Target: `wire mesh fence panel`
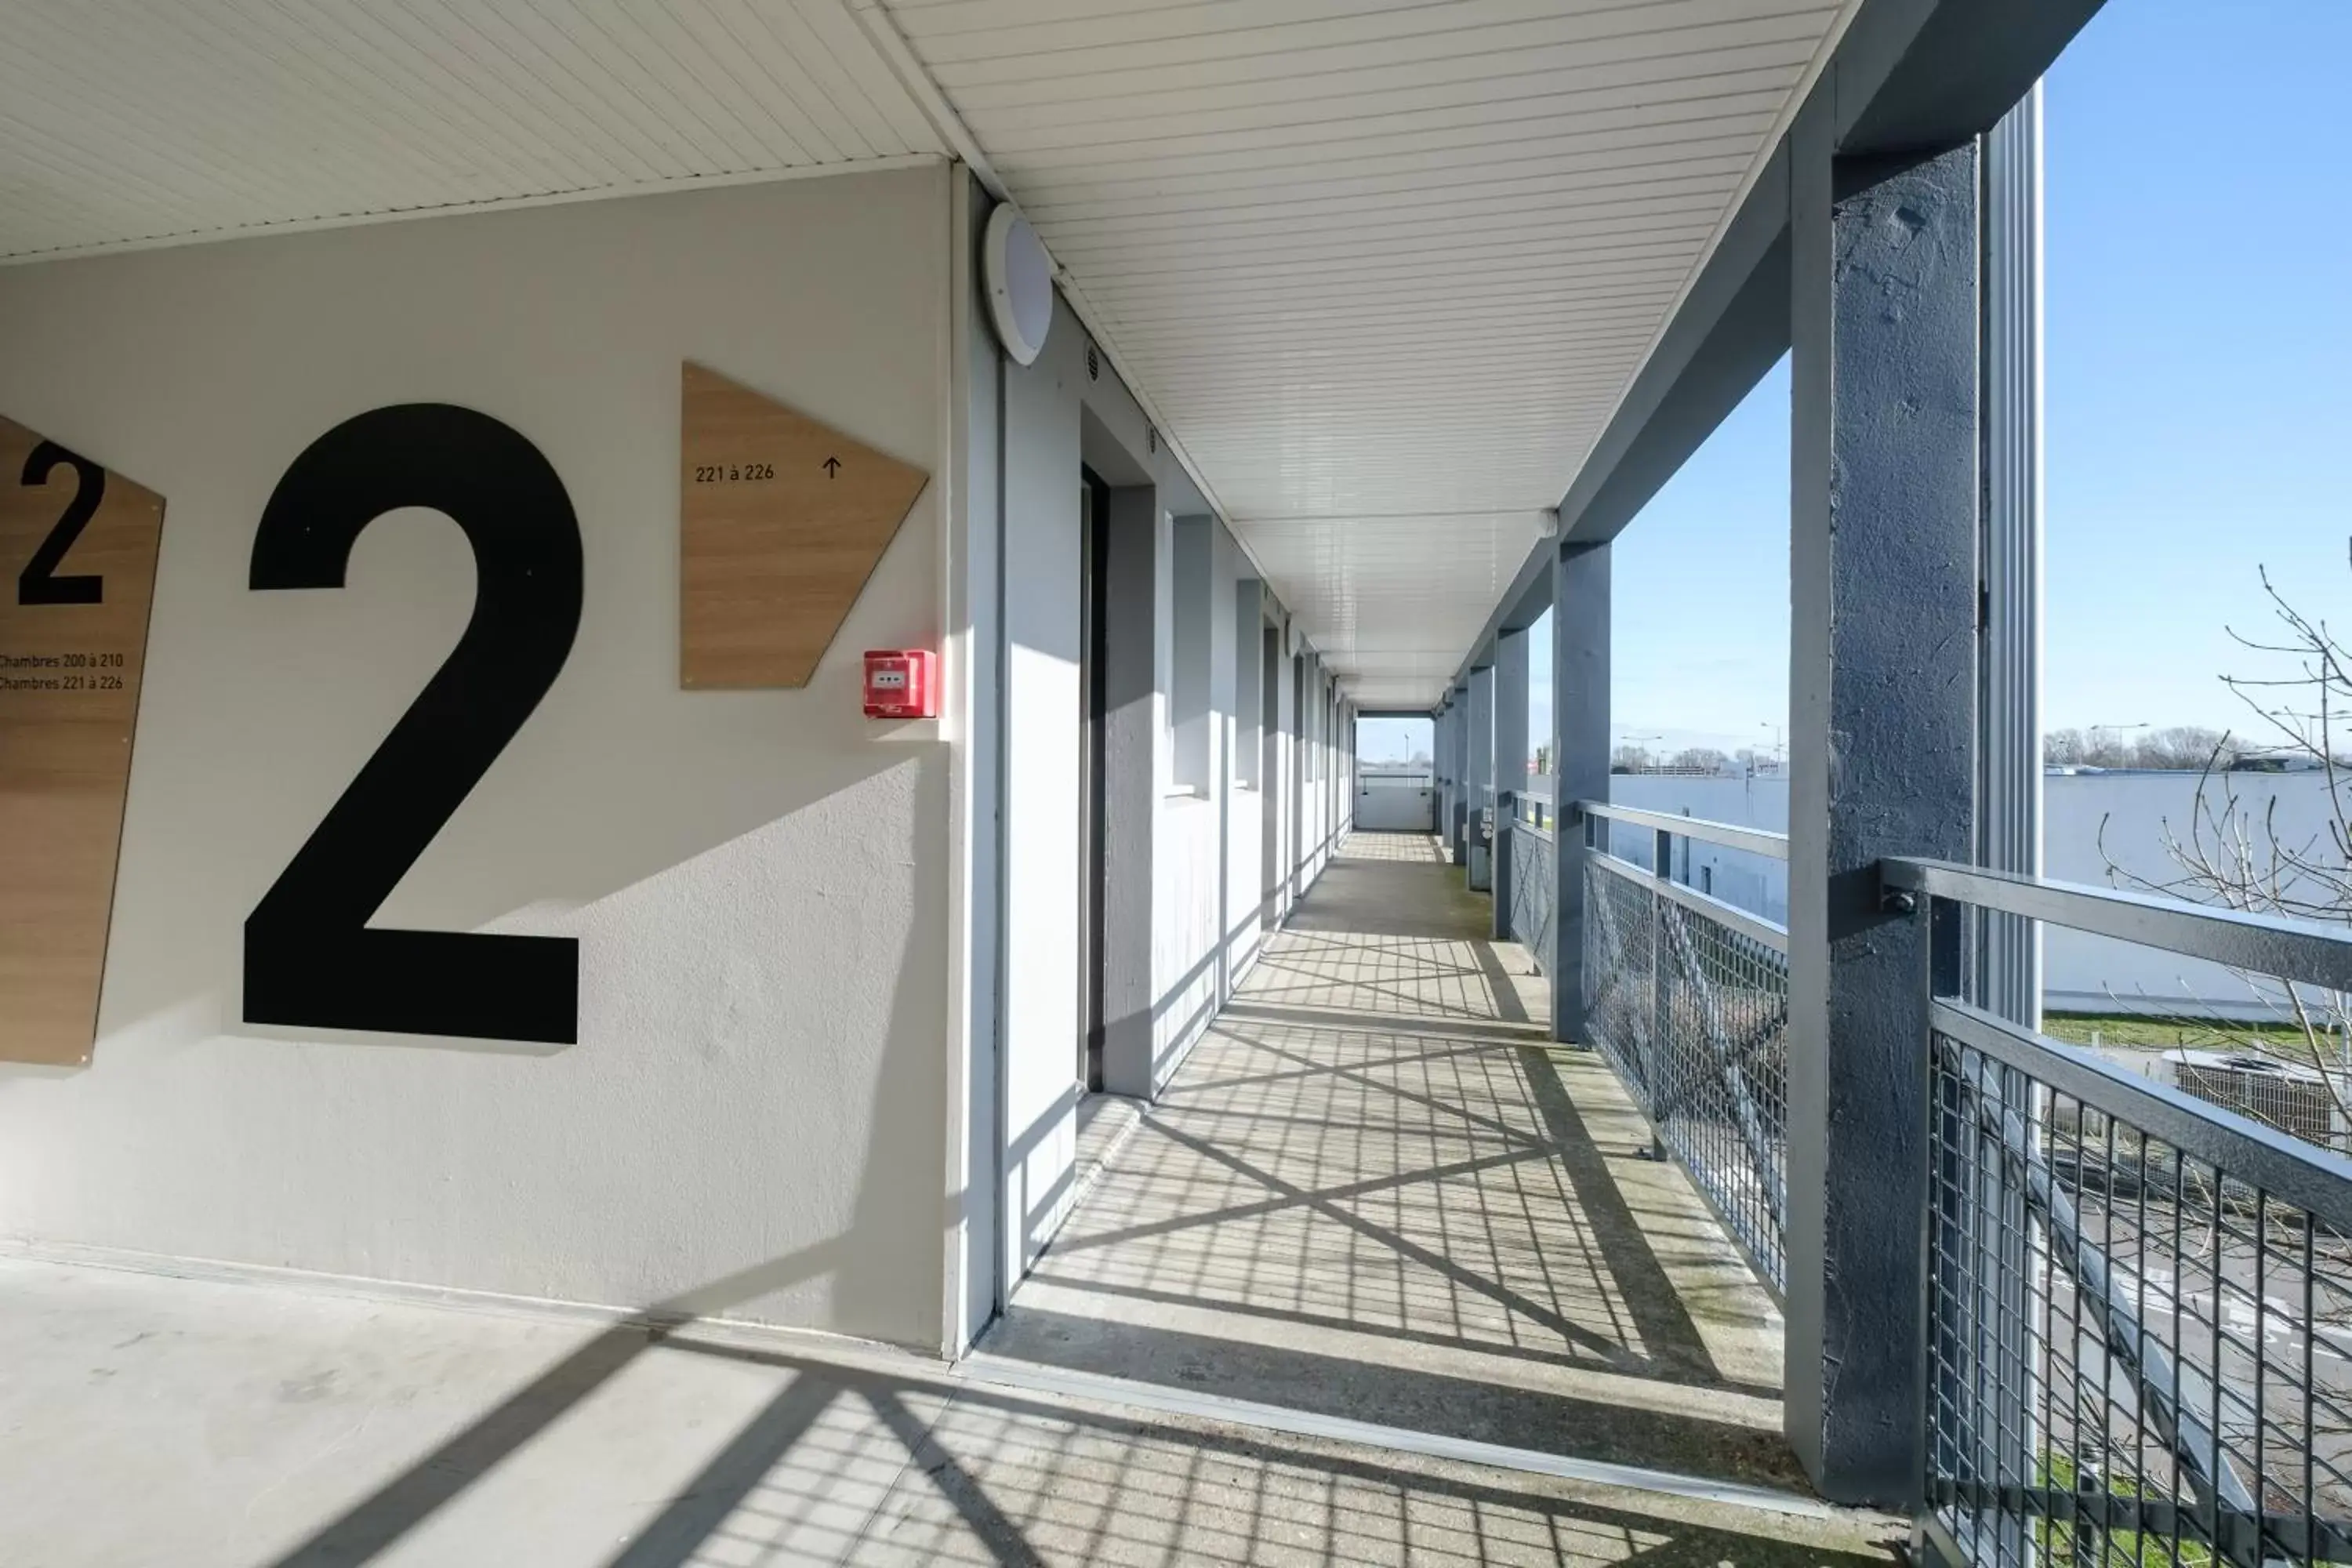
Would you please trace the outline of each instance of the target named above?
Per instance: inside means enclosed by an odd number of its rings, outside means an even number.
[[[1672,901],[1658,904],[1663,963],[1650,1116],[1657,1137],[1689,1170],[1759,1273],[1778,1290],[1786,1287],[1783,1234],[1786,1182],[1788,968],[1786,955],[1755,938]]]
[[[2197,1107],[2153,1131],[2168,1103],[2100,1092],[2097,1075],[2066,1070],[2067,1049],[2015,1030],[1997,1058],[1980,1021],[1971,1040],[1938,1028],[1930,1041],[1929,1504],[1967,1560],[1984,1563],[2184,1564],[2352,1562],[2352,1167]]]
[[[1608,857],[1588,858],[1585,976],[1589,1042],[1605,1056],[1649,1119],[1655,1137],[1684,1165],[1756,1269],[1776,1290],[1785,1287],[1784,1224],[1786,1175],[1787,962],[1785,952],[1707,913],[1704,899],[1681,901],[1655,892],[1647,879],[1612,869]]]
[[[1652,895],[1639,883],[1608,871],[1600,857],[1587,857],[1587,912],[1583,962],[1586,1042],[1608,1060],[1638,1104],[1647,1112],[1650,1098],[1655,929]]]
[[[1509,927],[1512,939],[1528,947],[1548,976],[1554,907],[1553,863],[1554,843],[1551,836],[1521,822],[1509,833],[1509,850],[1511,857]]]
[[[2173,1082],[2185,1092],[2237,1112],[2297,1138],[2343,1152],[2352,1152],[2352,1140],[2347,1139],[2338,1103],[2343,1092],[2315,1075],[2304,1079],[2282,1078],[2273,1065],[2257,1060],[2254,1069],[2233,1066],[2213,1066],[2184,1061],[2168,1064]]]

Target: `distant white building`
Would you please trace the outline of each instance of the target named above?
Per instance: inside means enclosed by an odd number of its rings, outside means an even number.
[[[2053,768],[2045,775],[2045,874],[2053,879],[2101,886],[2130,884],[2110,868],[2159,885],[2178,880],[2181,871],[2166,848],[2168,834],[2191,841],[2200,773]],[[2273,1016],[2276,1001],[2221,965],[2078,932],[2049,928],[2044,942],[2044,1005],[2053,1011],[2186,1012],[2244,1017]],[[1611,777],[1612,803],[1782,832],[1788,831],[1789,784],[1786,776],[1767,773],[1702,776],[1642,773]],[[2282,841],[2327,845],[2335,818],[2326,774],[2313,768],[2257,768],[2233,770],[2212,787],[2235,792],[2242,817],[2273,821]],[[1763,857],[1685,840],[1676,845],[1675,879],[1780,923],[1787,920],[1786,865]],[[1614,852],[1646,865],[1650,860],[1649,834],[1617,826]],[[1549,792],[1546,779],[1533,782],[1531,793]]]

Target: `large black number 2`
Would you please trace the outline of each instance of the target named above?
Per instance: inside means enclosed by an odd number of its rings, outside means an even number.
[[[97,575],[57,576],[56,571],[101,503],[105,487],[104,468],[46,439],[32,448],[21,474],[21,484],[27,488],[46,483],[51,471],[59,465],[69,465],[77,475],[77,490],[58,521],[22,572],[18,580],[17,603],[21,605],[94,605],[102,603],[102,578]]]
[[[366,924],[540,702],[567,660],[583,605],[583,554],[576,517],[557,473],[528,439],[489,416],[446,405],[404,405],[376,409],[335,426],[299,456],[272,492],[256,535],[250,570],[251,589],[341,588],[355,539],[379,514],[405,506],[438,510],[459,523],[476,556],[478,584],[474,613],[459,642],[246,921],[244,1001],[248,1022],[568,1043],[577,1040],[578,944],[572,939],[371,928]]]

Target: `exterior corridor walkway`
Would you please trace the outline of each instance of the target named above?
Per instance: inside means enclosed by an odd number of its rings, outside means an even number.
[[[982,1350],[989,1354],[1439,1436],[1794,1490],[1803,1485],[1780,1430],[1780,1324],[1775,1311],[1676,1168],[1646,1159],[1647,1131],[1598,1058],[1549,1043],[1547,987],[1525,948],[1489,940],[1491,903],[1465,887],[1433,839],[1400,834],[1350,837],[1155,1106],[1114,1154]]]
[[[263,1270],[135,1269],[0,1252],[0,1561],[215,1568],[496,1564],[502,1568],[756,1568],[803,1563],[1322,1568],[1326,1565],[1885,1564],[1899,1525],[1801,1500],[1778,1424],[1772,1314],[1672,1168],[1635,1159],[1643,1131],[1601,1068],[1543,1040],[1547,998],[1524,951],[1483,940],[1486,910],[1426,840],[1358,837],[1340,854],[1159,1105],[1144,1112],[984,1350],[951,1370],[910,1352],[724,1322],[609,1316]],[[695,1309],[718,1310],[793,1260],[714,1284]],[[1611,1464],[1761,1484],[1776,1496],[1609,1469]],[[1578,1458],[1549,1470],[1524,1451]]]

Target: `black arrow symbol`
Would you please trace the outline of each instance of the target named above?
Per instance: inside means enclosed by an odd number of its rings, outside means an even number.
[[[828,457],[823,466],[827,469],[829,479],[836,478],[840,462],[837,457]]]

